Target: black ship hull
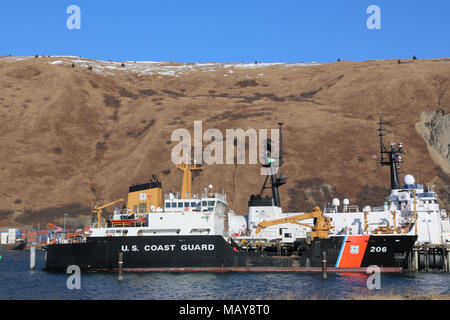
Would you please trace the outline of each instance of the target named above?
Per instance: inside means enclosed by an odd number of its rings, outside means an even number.
[[[326,251],[327,270],[332,271],[362,271],[372,264],[381,267],[383,271],[399,271],[407,266],[408,253],[412,251],[416,236],[393,235],[374,235],[372,236],[332,236],[327,239],[315,240],[311,242],[300,240],[292,244],[280,246],[276,243],[253,250],[237,246],[233,241],[228,242],[221,236],[171,236],[103,237],[89,238],[83,243],[61,244],[49,245],[46,250],[46,269],[52,271],[65,271],[69,265],[77,265],[82,270],[114,271],[118,269],[119,252],[123,254],[123,271],[168,271],[173,272],[206,271],[219,272],[232,271],[277,272],[321,271],[322,262],[322,252]]]

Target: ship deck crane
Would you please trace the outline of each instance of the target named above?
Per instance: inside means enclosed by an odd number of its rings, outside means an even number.
[[[101,206],[98,206],[94,205],[93,210],[93,215],[97,215],[97,224],[98,228],[100,228],[101,216],[102,209],[106,208],[119,202],[123,202],[125,200],[123,199],[118,199],[111,202]]]
[[[312,212],[307,213],[288,217],[271,220],[267,221],[263,221],[259,223],[256,230],[256,235],[264,228],[280,224],[289,223],[297,224],[306,227],[311,228],[311,240],[314,240],[316,237],[321,239],[325,239],[329,237],[329,230],[333,228],[330,223],[332,219],[324,216],[323,213],[317,205]],[[299,222],[298,221],[310,219],[312,218],[315,220],[314,225],[311,225]]]

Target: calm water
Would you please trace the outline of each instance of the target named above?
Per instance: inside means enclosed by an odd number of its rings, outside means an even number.
[[[36,251],[36,271],[29,271],[29,250],[25,251],[0,251],[0,299],[117,299],[181,299],[185,300],[194,299],[216,300],[251,299],[265,300],[288,299],[347,299],[355,295],[388,294],[402,294],[406,292],[423,295],[437,295],[450,294],[450,273],[381,274],[381,290],[368,290],[366,284],[368,274],[328,274],[328,280],[322,280],[320,274],[287,274],[231,273],[220,274],[202,273],[124,273],[124,281],[117,281],[116,273],[84,273],[81,277],[81,289],[69,290],[65,284],[70,274],[60,273],[49,273],[44,271],[44,251]]]

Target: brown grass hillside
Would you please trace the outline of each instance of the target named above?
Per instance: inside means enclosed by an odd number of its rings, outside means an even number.
[[[349,198],[352,204],[381,204],[389,187],[389,168],[377,166],[372,156],[378,154],[377,122],[380,113],[394,124],[386,141],[403,142],[407,153],[401,172],[414,174],[419,183],[438,185],[443,207],[448,207],[449,175],[432,160],[425,142],[414,129],[422,112],[442,109],[448,114],[450,105],[450,59],[422,60],[347,62],[307,65],[301,64],[245,65],[241,64],[119,63],[67,57],[18,59],[4,56],[0,61],[0,221],[10,225],[34,224],[60,220],[64,212],[68,212],[74,223],[83,223],[91,205],[126,196],[129,184],[146,182],[153,173],[162,180],[165,191],[180,190],[181,176],[172,163],[170,153],[176,142],[171,142],[171,132],[177,128],[187,128],[193,133],[193,121],[203,120],[203,131],[216,127],[224,133],[226,128],[277,128],[277,122],[284,122],[285,164],[282,169],[287,178],[287,184],[281,188],[281,199],[285,210],[310,210],[315,203],[321,206],[335,196]],[[194,191],[200,191],[210,183],[227,193],[230,209],[244,214],[250,194],[259,192],[263,179],[257,165],[213,165],[194,178]]]

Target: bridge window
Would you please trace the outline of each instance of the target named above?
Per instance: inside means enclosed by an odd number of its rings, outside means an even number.
[[[183,208],[183,202],[178,202],[178,208]]]
[[[176,208],[177,203],[176,202],[172,202],[172,203],[171,207],[174,208]]]

